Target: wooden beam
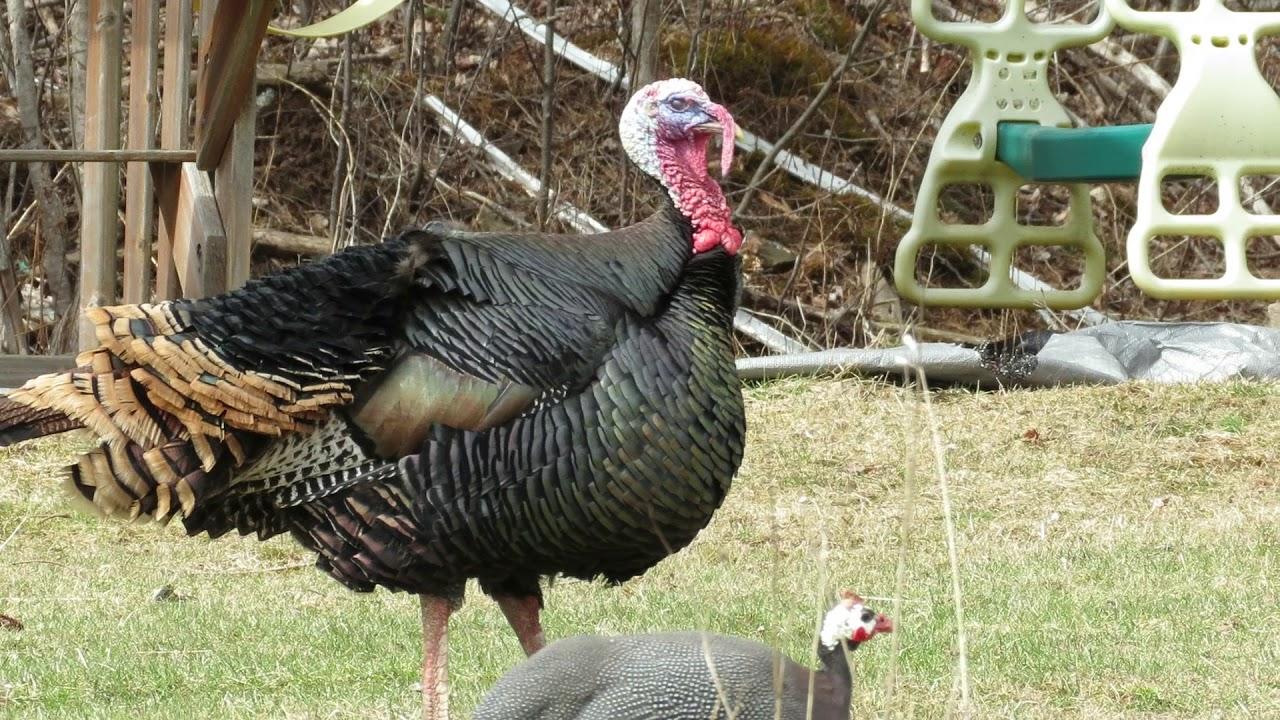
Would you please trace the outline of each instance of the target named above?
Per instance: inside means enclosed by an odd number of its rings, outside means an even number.
[[[27,355],[21,356],[7,355],[0,355],[0,389],[18,388],[28,380],[41,375],[57,372],[64,372],[76,367],[74,355],[37,356]]]
[[[265,228],[253,229],[252,236],[255,249],[286,255],[300,255],[309,257],[329,255],[332,251],[332,242],[329,238],[295,233]]]
[[[160,146],[168,151],[188,148],[189,103],[191,68],[190,58],[193,18],[192,0],[165,0],[166,25],[164,42],[163,95],[161,110]]]
[[[165,7],[166,20],[160,143],[162,148],[171,151],[188,148],[188,109],[189,99],[191,34],[193,18],[192,0],[166,0]],[[179,296],[180,286],[173,258],[173,237],[167,225],[161,224],[156,251],[156,300],[171,299]],[[167,169],[153,166],[153,174],[157,187],[158,201],[162,203],[167,198],[175,202],[178,196],[177,187],[180,178],[177,166]],[[161,207],[161,214],[174,215],[176,207]],[[194,162],[194,150],[190,159]]]
[[[158,60],[159,9],[155,0],[132,0],[129,93],[128,142],[131,148],[150,150],[155,147],[157,95],[156,73]],[[140,303],[149,300],[152,289],[151,253],[154,228],[154,191],[150,169],[145,162],[131,162],[127,168],[124,240],[123,298],[125,303]]]
[[[109,149],[96,150],[86,149],[24,149],[0,148],[0,162],[74,162],[97,163],[146,162],[173,162],[177,163],[195,161],[195,150],[163,150],[143,148]]]
[[[86,57],[86,89],[84,147],[88,150],[116,149],[120,146],[121,34],[123,0],[88,0],[89,33]],[[113,304],[116,300],[116,269],[117,217],[119,202],[119,169],[113,164],[92,164],[85,167],[83,173],[83,200],[80,235],[82,263],[80,273],[80,307]],[[79,348],[84,350],[98,345],[92,324],[81,315],[79,323]]]
[[[231,290],[240,287],[249,280],[251,259],[254,171],[254,144],[256,136],[256,107],[251,84],[250,91],[242,98],[242,106],[221,160],[214,174],[214,189],[218,209],[227,238],[225,277],[225,288]]]
[[[173,239],[173,262],[178,271],[182,294],[186,297],[202,297],[225,292],[225,263],[226,241],[209,176],[193,163],[186,163],[172,172],[178,177],[160,187],[161,223]]]
[[[271,14],[275,7],[275,0],[220,0],[201,38],[198,66],[200,70],[197,83],[196,122],[197,166],[204,170],[212,170],[218,166],[234,126],[241,115],[244,101],[251,96],[255,66]]]

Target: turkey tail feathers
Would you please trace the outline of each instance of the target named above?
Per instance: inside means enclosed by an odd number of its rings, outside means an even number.
[[[4,447],[27,440],[56,434],[83,427],[83,424],[55,409],[34,407],[3,397],[0,401],[0,447]]]

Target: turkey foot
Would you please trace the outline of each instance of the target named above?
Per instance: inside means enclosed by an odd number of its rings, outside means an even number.
[[[448,620],[453,611],[453,605],[449,599],[430,595],[420,595],[423,636],[423,661],[422,672],[423,720],[449,720],[447,659],[448,641]]]
[[[527,656],[533,655],[547,643],[540,623],[541,600],[536,596],[531,595],[519,596],[497,595],[495,599],[511,627],[517,636],[521,645]]]

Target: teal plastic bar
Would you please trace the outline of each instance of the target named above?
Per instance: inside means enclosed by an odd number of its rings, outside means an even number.
[[[1152,124],[1107,126],[1092,128],[1062,128],[1045,126],[1033,123],[1002,122],[997,125],[996,157],[1026,179],[1041,182],[1090,183],[1138,180],[1141,167],[1141,150],[1152,130]]]

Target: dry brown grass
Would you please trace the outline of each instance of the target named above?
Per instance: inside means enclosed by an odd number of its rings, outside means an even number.
[[[1276,483],[1279,386],[1235,384],[1180,388],[1141,386],[1006,393],[937,392],[933,396],[951,482],[975,718],[1251,718],[1280,714],[1280,646],[1277,642],[1280,503]],[[58,717],[187,717],[194,713],[241,717],[413,717],[418,653],[416,603],[400,594],[355,595],[301,564],[307,559],[290,541],[187,539],[176,527],[162,531],[65,514],[65,501],[50,479],[67,449],[56,441],[3,451],[0,468],[0,541],[13,536],[0,554],[0,611],[25,623],[23,632],[0,631],[0,715]],[[913,392],[873,382],[774,382],[749,389],[749,454],[726,504],[695,544],[619,590],[578,582],[558,582],[548,593],[549,636],[698,627],[761,639],[802,660],[811,659],[814,627],[834,588],[853,587],[883,609],[892,608],[897,559],[905,553],[905,581],[894,641],[878,640],[857,653],[856,716],[938,718],[955,705],[956,632],[938,486],[931,471],[927,436],[906,432]],[[463,711],[521,654],[498,611],[474,593],[453,624],[453,679]],[[920,491],[911,532],[902,534],[904,460],[918,454]],[[169,583],[184,600],[153,603],[151,592]],[[891,701],[884,688],[892,664],[898,685]]]

